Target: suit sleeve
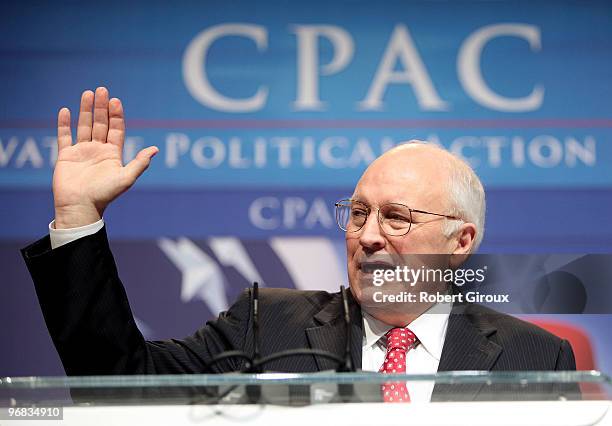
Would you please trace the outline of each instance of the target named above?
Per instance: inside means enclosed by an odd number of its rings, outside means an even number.
[[[34,283],[36,291],[48,329],[68,375],[153,374],[173,374],[232,371],[240,368],[240,360],[229,360],[206,368],[214,356],[226,350],[240,350],[244,347],[250,314],[249,292],[244,293],[231,308],[187,338],[164,341],[145,341],[136,325],[107,240],[106,230],[103,228],[95,234],[84,237],[52,250],[48,236],[32,244],[21,251]]]

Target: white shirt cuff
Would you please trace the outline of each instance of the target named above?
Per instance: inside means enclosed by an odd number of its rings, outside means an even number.
[[[74,228],[62,229],[55,229],[55,220],[49,223],[49,231],[51,248],[54,249],[78,239],[95,233],[102,229],[104,225],[103,219],[101,219],[96,222],[83,226]]]

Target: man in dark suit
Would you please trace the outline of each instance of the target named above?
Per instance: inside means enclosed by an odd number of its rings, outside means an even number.
[[[340,294],[277,289],[262,290],[259,299],[259,345],[262,357],[287,349],[309,348],[324,350],[342,358],[347,335],[351,340],[350,357],[355,368],[378,372],[392,355],[387,344],[393,331],[409,333],[414,344],[402,350],[402,372],[421,373],[455,370],[575,370],[574,356],[568,342],[523,321],[470,303],[408,304],[376,301],[372,279],[377,269],[391,269],[403,255],[437,253],[448,268],[456,268],[478,247],[483,235],[485,206],[484,191],[478,178],[466,163],[442,149],[422,143],[413,143],[391,150],[373,162],[360,179],[351,198],[336,204],[338,224],[345,231],[350,289],[348,300],[351,323],[347,334]],[[50,226],[50,235],[23,249],[23,256],[32,275],[47,325],[68,375],[193,373],[239,371],[245,367],[245,358],[236,357],[215,361],[216,355],[233,349],[253,354],[252,291],[246,291],[230,309],[186,339],[146,342],[137,328],[108,245],[102,215],[107,205],[132,185],[148,166],[158,148],[145,148],[129,163],[123,167],[124,116],[120,100],[108,98],[107,90],[99,87],[96,92],[86,91],[82,96],[76,144],[72,143],[69,110],[61,109],[58,118],[58,157],[53,180],[55,219]],[[274,360],[261,368],[295,372],[312,372],[338,367],[332,359],[308,355]],[[410,388],[411,400],[430,400],[433,383]],[[394,285],[387,286],[387,293],[394,294]]]

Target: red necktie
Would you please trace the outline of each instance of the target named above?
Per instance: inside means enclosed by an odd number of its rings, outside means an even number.
[[[416,340],[416,336],[409,330],[405,328],[393,328],[386,333],[387,343],[387,347],[385,360],[380,370],[381,373],[406,373],[406,352],[411,349]],[[405,382],[387,382],[382,385],[382,393],[384,402],[410,402],[410,397]]]

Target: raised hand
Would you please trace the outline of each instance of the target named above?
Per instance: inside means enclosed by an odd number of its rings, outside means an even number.
[[[122,162],[122,153],[125,136],[125,124],[123,108],[120,100],[116,98],[110,99],[106,88],[98,87],[95,93],[88,90],[82,94],[79,114],[76,145],[72,143],[72,138],[70,112],[68,108],[62,108],[58,115],[58,157],[53,176],[53,186],[56,229],[79,227],[98,221],[109,203],[132,186],[136,180],[148,167],[153,156],[159,151],[154,145],[141,150],[134,159],[124,166]]]

